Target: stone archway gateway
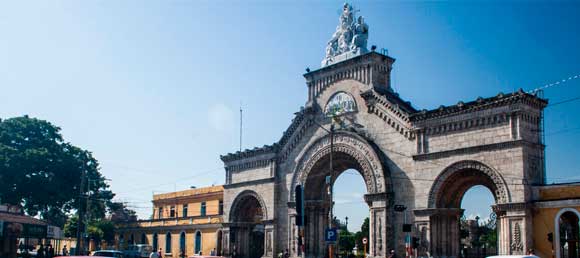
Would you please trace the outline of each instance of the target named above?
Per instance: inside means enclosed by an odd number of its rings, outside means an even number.
[[[399,256],[403,256],[412,237],[419,239],[416,251],[419,256],[458,257],[458,238],[452,234],[461,213],[459,203],[466,190],[475,185],[484,185],[493,192],[496,202],[493,209],[498,219],[499,254],[522,254],[527,248],[533,248],[531,210],[533,206],[535,186],[544,184],[544,145],[539,134],[542,111],[547,104],[546,100],[521,91],[463,102],[430,110],[419,110],[398,95],[391,86],[391,73],[395,60],[384,52],[367,51],[366,44],[369,28],[362,18],[354,17],[352,6],[345,4],[340,19],[338,29],[329,42],[321,68],[304,74],[308,91],[306,103],[295,115],[282,137],[273,144],[220,156],[225,165],[224,206],[224,226],[222,230],[223,256],[272,257],[287,250],[292,257],[322,257],[326,247],[322,238],[328,219],[330,201],[325,191],[325,177],[329,172],[330,138],[328,132],[334,124],[333,168],[335,177],[345,169],[355,169],[363,176],[367,190],[365,200],[369,207],[370,227],[369,256],[386,257],[390,248],[394,248]],[[297,209],[293,191],[298,184],[303,187],[306,206],[306,224],[302,229],[296,225]],[[407,208],[402,212],[395,212],[394,206]],[[341,116],[338,122],[328,116]]]
[[[393,195],[386,190],[390,188],[390,181],[384,170],[380,156],[372,146],[362,137],[356,134],[348,132],[339,132],[334,134],[334,143],[332,148],[334,169],[332,183],[337,179],[340,174],[348,169],[353,169],[359,172],[363,178],[367,189],[365,200],[369,206],[370,232],[369,251],[372,256],[384,256],[389,248],[393,247],[394,242],[387,242],[387,237],[392,229],[390,225],[390,213],[387,206],[392,202],[388,197]],[[305,214],[306,219],[301,239],[304,243],[304,252],[306,257],[321,257],[325,255],[327,249],[324,240],[324,232],[328,224],[330,203],[325,180],[328,173],[331,149],[330,142],[330,134],[314,142],[302,156],[293,174],[292,189],[297,185],[302,185],[304,190]],[[294,201],[294,192],[290,190],[288,202]],[[290,220],[296,220],[293,216]]]

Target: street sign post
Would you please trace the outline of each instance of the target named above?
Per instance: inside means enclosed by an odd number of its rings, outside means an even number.
[[[365,236],[362,240],[363,245],[364,247],[363,252],[363,254],[366,258],[366,252],[367,248],[368,240]]]
[[[338,234],[337,233],[337,229],[335,228],[327,228],[325,232],[325,240],[328,244],[332,244],[336,243]]]

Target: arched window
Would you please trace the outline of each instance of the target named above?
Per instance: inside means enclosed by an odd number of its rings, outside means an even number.
[[[165,249],[165,253],[169,253],[173,252],[171,250],[171,241],[172,239],[171,234],[169,231],[166,235]]]
[[[554,229],[555,233],[554,242],[555,244],[556,258],[578,258],[580,254],[580,247],[578,242],[580,239],[580,224],[580,212],[574,209],[570,208],[564,208],[558,212],[555,218],[555,227]]]
[[[195,235],[195,254],[199,254],[201,252],[202,248],[202,236],[200,231],[197,231]]]
[[[134,245],[135,243],[134,239],[134,235],[133,232],[130,236],[129,241],[129,245]]]
[[[179,255],[184,254],[185,256],[186,252],[186,236],[185,232],[182,232],[180,235],[180,253]]]
[[[154,252],[155,251],[159,250],[158,249],[158,234],[156,233],[154,233],[153,236],[152,244]]]
[[[147,244],[147,238],[145,233],[142,233],[141,238],[141,244]]]

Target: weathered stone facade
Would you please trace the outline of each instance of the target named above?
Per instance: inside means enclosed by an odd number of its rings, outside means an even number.
[[[373,51],[305,74],[308,94],[306,105],[297,113],[290,126],[279,141],[271,145],[226,155],[221,157],[226,167],[226,182],[224,193],[224,247],[245,257],[249,257],[237,241],[243,229],[236,217],[244,214],[237,204],[245,195],[255,198],[261,211],[259,221],[242,224],[247,228],[254,228],[258,225],[264,236],[264,257],[271,257],[287,248],[293,257],[299,256],[298,238],[299,231],[295,224],[296,209],[293,190],[296,185],[303,185],[307,220],[304,227],[305,257],[322,257],[326,251],[322,232],[328,223],[328,197],[324,181],[329,172],[330,137],[328,132],[331,123],[335,123],[333,155],[333,180],[346,169],[356,169],[363,177],[367,187],[366,201],[370,210],[370,256],[386,258],[389,248],[396,248],[399,253],[404,253],[403,214],[394,211],[393,206],[399,204],[408,207],[406,217],[414,225],[412,235],[421,238],[420,255],[430,254],[437,257],[457,257],[459,253],[459,218],[462,213],[460,202],[465,192],[474,185],[484,185],[493,192],[496,202],[494,209],[498,217],[500,254],[518,254],[533,246],[531,208],[533,185],[544,185],[544,147],[539,133],[542,111],[548,102],[535,96],[521,91],[497,96],[430,110],[417,110],[391,89],[390,75],[395,59]],[[324,112],[326,106],[336,93],[347,94],[355,101],[355,111],[341,115],[339,123],[333,122]],[[513,238],[514,231],[518,231],[519,237]]]

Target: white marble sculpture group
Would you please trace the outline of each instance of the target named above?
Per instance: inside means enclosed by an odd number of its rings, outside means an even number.
[[[363,17],[359,16],[355,21],[353,7],[346,2],[343,7],[342,13],[339,19],[339,23],[334,34],[327,44],[326,51],[326,55],[322,63],[322,67],[329,65],[333,63],[347,59],[354,56],[368,52],[367,45],[369,26],[364,21]]]

